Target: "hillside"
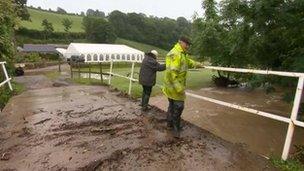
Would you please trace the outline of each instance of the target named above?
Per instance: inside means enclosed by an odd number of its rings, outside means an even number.
[[[23,21],[21,22],[21,26],[29,29],[40,30],[42,30],[43,29],[41,25],[41,24],[44,19],[48,19],[48,21],[52,23],[56,32],[63,32],[64,30],[64,28],[61,22],[62,22],[63,19],[67,18],[73,21],[73,23],[72,27],[70,31],[73,32],[83,32],[82,25],[82,17],[80,16],[66,15],[53,13],[45,11],[42,11],[34,9],[28,8],[31,18],[31,21]]]
[[[154,49],[155,50],[157,50],[160,55],[160,57],[165,57],[165,55],[169,52],[165,50],[151,45],[141,43],[137,42],[124,39],[118,38],[117,39],[115,43],[118,44],[124,44],[126,45],[140,50],[146,52],[150,51]]]
[[[68,18],[72,20],[73,21],[73,25],[71,31],[72,32],[83,32],[82,25],[82,17],[80,16],[67,15],[59,14],[28,8],[28,10],[31,16],[31,22],[27,21],[22,21],[20,26],[30,29],[38,30],[42,30],[42,28],[41,24],[43,19],[48,19],[53,25],[56,32],[63,32],[64,30],[63,26],[62,26],[61,22],[64,18]],[[147,52],[154,49],[158,51],[159,52],[161,57],[163,57],[166,55],[167,51],[163,49],[150,45],[133,41],[128,40],[120,38],[117,38],[116,42],[114,43],[119,44],[124,44],[142,51]],[[43,40],[35,40],[32,39],[28,40],[22,41],[22,45],[24,43],[43,43]],[[56,43],[67,44],[67,42],[64,42],[65,40],[57,42],[50,42],[52,43]],[[76,40],[79,42],[86,42],[86,40]],[[19,35],[19,39],[24,39],[24,37],[20,36]],[[30,38],[25,38],[28,39]]]

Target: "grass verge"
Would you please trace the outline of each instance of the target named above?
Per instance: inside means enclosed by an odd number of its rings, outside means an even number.
[[[290,160],[290,159],[285,161],[280,159],[281,158],[276,157],[272,157],[270,160],[273,165],[277,168],[283,171],[304,171],[304,166],[299,161],[295,160]]]
[[[10,82],[12,83],[13,91],[11,91],[7,85],[6,85],[2,87],[0,87],[0,111],[2,111],[2,110],[5,106],[9,100],[12,96],[17,95],[21,93],[25,90],[25,87],[21,84],[16,83],[14,82]]]

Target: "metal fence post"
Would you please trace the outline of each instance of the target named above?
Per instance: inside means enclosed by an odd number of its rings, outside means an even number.
[[[297,118],[299,108],[301,99],[301,97],[303,89],[304,81],[304,77],[299,77],[297,88],[296,92],[293,106],[292,111],[290,118],[290,120],[286,137],[283,151],[282,155],[282,159],[285,160],[288,158],[289,153],[293,136],[294,132],[294,128],[295,128],[294,122]]]
[[[113,67],[113,61],[111,59],[110,64],[110,69],[109,77],[108,80],[109,78],[108,82],[110,86],[111,84],[111,78]]]
[[[134,72],[134,68],[135,64],[136,63],[132,62],[132,66],[130,78],[129,89],[128,94],[131,95],[132,88],[132,84]]]
[[[2,63],[2,68],[5,76],[5,80],[9,80],[8,82],[7,82],[9,87],[11,91],[13,90],[12,87],[10,80],[9,81],[10,77],[9,79],[7,71],[5,67],[5,63]]]

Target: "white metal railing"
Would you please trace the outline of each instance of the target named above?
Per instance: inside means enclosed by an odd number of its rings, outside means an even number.
[[[275,120],[287,123],[289,124],[285,140],[285,142],[281,158],[285,161],[288,157],[294,132],[295,126],[303,127],[304,129],[304,122],[298,121],[297,118],[298,113],[303,89],[304,81],[304,73],[288,72],[275,71],[265,70],[243,69],[239,68],[215,67],[213,66],[206,66],[203,68],[221,71],[235,72],[244,73],[249,73],[269,75],[275,75],[289,77],[296,77],[298,78],[298,82],[292,109],[291,116],[288,118],[265,112],[241,106],[210,98],[198,95],[197,95],[187,92],[186,93],[188,96],[204,100],[221,105],[232,108],[240,110],[261,116],[269,118]]]
[[[285,140],[284,148],[281,156],[283,160],[286,160],[288,157],[294,132],[295,126],[304,127],[304,122],[297,120],[297,117],[303,89],[304,81],[304,73],[288,72],[264,70],[244,69],[238,68],[216,67],[214,66],[206,66],[203,68],[214,70],[233,72],[246,73],[260,74],[267,75],[275,75],[289,77],[298,77],[298,82],[292,109],[291,115],[289,118],[287,117],[280,116],[270,113],[257,110],[226,102],[198,95],[192,93],[186,92],[186,95],[195,98],[207,101],[228,107],[254,114],[260,116],[283,122],[289,124]],[[111,85],[111,75],[131,80],[130,81],[128,94],[131,95],[132,86],[132,82],[134,81],[138,82],[138,80],[133,78],[134,72],[134,67],[135,63],[133,61],[132,64],[131,75],[132,76],[128,77],[113,73],[113,61],[111,61],[109,76],[109,85]],[[161,87],[161,84],[156,86]]]
[[[111,77],[114,76],[115,76],[127,79],[130,81],[129,84],[128,94],[131,95],[132,87],[132,83],[134,82],[138,82],[138,80],[133,78],[134,77],[134,73],[135,63],[139,63],[135,61],[131,61],[132,64],[130,77],[125,76],[115,73],[113,73],[113,60],[111,60],[110,63],[110,72],[105,72],[109,74],[108,84],[111,85]]]
[[[13,90],[12,87],[10,80],[11,82],[11,78],[9,77],[5,66],[6,62],[0,62],[1,67],[2,65],[2,70],[4,74],[5,80],[0,83],[0,87],[1,87],[5,84],[7,83],[9,87],[10,90],[12,91]]]

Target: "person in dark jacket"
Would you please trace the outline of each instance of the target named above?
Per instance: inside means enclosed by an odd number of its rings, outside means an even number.
[[[157,59],[158,53],[156,50],[152,50],[151,52],[145,54],[145,58],[143,59],[142,64],[140,69],[139,78],[139,82],[142,86],[143,88],[142,97],[142,101],[141,105],[142,107],[142,111],[146,111],[149,109],[148,106],[150,96],[152,89],[152,88],[156,83],[156,72],[159,71],[164,71],[166,68],[165,64],[162,64],[158,63],[156,59]]]

